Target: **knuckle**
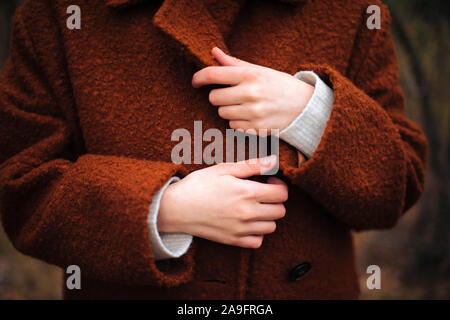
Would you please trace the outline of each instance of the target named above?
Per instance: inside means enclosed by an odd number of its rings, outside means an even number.
[[[242,183],[238,180],[231,186],[230,185],[232,192],[236,195],[241,195],[245,190],[245,188]],[[237,163],[232,164],[234,165],[237,166]]]
[[[241,206],[238,211],[238,218],[242,221],[247,221],[252,219],[254,215],[254,214],[253,210],[250,210],[247,205],[246,207],[245,205],[243,206]]]
[[[258,100],[261,94],[261,91],[258,85],[249,85],[246,90],[246,92],[245,97],[249,100],[254,101]]]
[[[286,209],[284,205],[281,205],[280,208],[280,218],[281,218],[285,217],[286,213]]]
[[[252,71],[252,73],[253,77],[258,78],[263,78],[264,73],[263,73],[261,68],[257,68],[251,67]]]
[[[216,90],[211,90],[208,97],[209,100],[212,105],[218,105],[216,104],[217,100],[217,95],[215,91]]]
[[[229,121],[229,125],[231,129],[238,129],[237,125],[239,124],[235,121]]]
[[[287,188],[283,188],[283,191],[281,193],[281,198],[282,202],[284,202],[288,200],[288,190]]]
[[[261,118],[266,118],[275,113],[273,109],[270,106],[264,105],[261,104],[258,109],[259,109],[259,113]]]
[[[243,186],[242,187],[242,191],[241,191],[245,198],[252,199],[256,198],[256,192],[254,188],[250,186],[246,185],[245,185]],[[246,163],[242,165],[248,166],[250,170],[252,169],[251,166],[253,165]]]
[[[251,104],[248,108],[249,113],[252,117],[252,118],[256,119],[260,118],[261,114],[261,107],[257,104]]]
[[[253,237],[241,238],[236,241],[236,246],[245,247],[243,248],[257,249],[261,247],[263,240],[263,236],[259,236],[261,237]]]
[[[251,246],[251,248],[256,249],[260,248],[262,245],[263,241],[263,237],[261,237],[263,236],[259,237],[252,241]]]
[[[260,118],[255,119],[252,123],[255,128],[262,129],[270,129],[267,126],[264,118],[258,117]]]
[[[223,118],[224,117],[226,116],[226,112],[224,107],[219,107],[218,110],[218,115]],[[211,100],[210,101],[212,104]]]
[[[242,68],[241,69],[242,77],[248,80],[253,78],[254,76],[254,72],[253,68],[248,67],[244,67]]]
[[[212,80],[214,76],[214,69],[210,68],[212,67],[206,67],[208,68],[204,69],[204,76],[205,80],[209,82],[212,81]]]
[[[275,222],[272,222],[269,229],[269,233],[274,233],[276,230],[277,226]]]

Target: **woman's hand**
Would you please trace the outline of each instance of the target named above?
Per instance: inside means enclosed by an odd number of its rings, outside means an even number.
[[[170,185],[165,191],[162,198],[158,218],[158,230],[164,232],[182,232],[224,244],[249,248],[259,248],[263,240],[263,236],[274,232],[276,228],[275,220],[283,218],[285,214],[285,208],[283,204],[288,198],[288,190],[286,184],[279,179],[271,177],[267,184],[244,179],[249,177],[267,172],[275,165],[277,160],[275,156],[260,159],[255,163],[247,161],[232,163],[223,163],[193,172],[178,182]]]
[[[218,107],[219,116],[229,121],[230,128],[243,131],[254,129],[259,135],[264,135],[264,131],[260,133],[258,129],[268,129],[268,134],[273,129],[283,130],[300,114],[313,94],[314,87],[296,78],[289,74],[239,60],[226,54],[218,48],[213,48],[212,53],[221,66],[213,66],[207,67],[195,73],[192,80],[192,85],[196,88],[206,85],[214,84],[229,85],[231,87],[211,90],[209,97],[210,103]]]

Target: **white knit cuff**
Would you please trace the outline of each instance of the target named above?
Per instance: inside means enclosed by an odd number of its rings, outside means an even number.
[[[280,138],[293,146],[304,154],[307,158],[311,158],[315,150],[319,144],[332,110],[334,98],[334,91],[330,88],[312,71],[300,71],[293,76],[315,87],[313,94],[300,115],[290,124],[279,133]]]
[[[150,206],[149,213],[147,218],[151,245],[155,260],[160,260],[174,258],[178,258],[186,253],[192,242],[192,235],[184,233],[168,233],[158,232],[157,227],[157,219],[160,206],[160,202],[164,191],[170,184],[179,181],[180,177],[173,177],[152,197],[152,202]]]

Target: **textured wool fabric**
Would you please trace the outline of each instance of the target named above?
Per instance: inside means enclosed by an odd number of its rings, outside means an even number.
[[[82,290],[64,290],[65,298],[145,298],[174,299],[271,298],[276,299],[355,298],[359,295],[351,231],[393,227],[404,212],[416,202],[423,188],[426,150],[426,142],[421,130],[404,116],[404,97],[398,83],[397,61],[389,31],[390,18],[387,8],[378,1],[359,0],[351,1],[318,0],[292,3],[278,1],[198,0],[133,1],[129,0],[75,1],[82,9],[82,30],[69,30],[66,26],[67,6],[74,4],[72,0],[28,0],[17,12],[14,19],[10,56],[0,76],[0,204],[3,226],[15,247],[24,253],[64,268],[75,263],[82,269]],[[280,177],[290,185],[286,216],[278,222],[276,232],[265,237],[263,245],[257,250],[228,246],[195,237],[187,253],[178,259],[155,261],[149,239],[147,216],[152,196],[174,175],[182,177],[207,165],[186,164],[178,165],[171,163],[171,151],[176,142],[169,140],[174,129],[183,128],[193,132],[194,120],[202,120],[204,131],[211,128],[227,129],[227,123],[208,102],[209,88],[193,89],[191,85],[192,74],[204,66],[217,64],[209,52],[214,45],[241,59],[292,74],[300,70],[312,70],[334,90],[334,106],[320,142],[311,159],[303,161],[294,147],[280,140]],[[368,30],[365,25],[365,10],[371,3],[381,6],[381,30]],[[291,281],[288,276],[292,268],[304,262],[311,263],[311,270],[297,281]]]

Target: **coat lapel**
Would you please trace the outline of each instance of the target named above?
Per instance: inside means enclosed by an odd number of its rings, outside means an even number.
[[[200,68],[210,65],[217,65],[210,52],[215,45],[230,54],[225,42],[225,38],[241,8],[246,0],[165,0],[153,17],[153,22],[158,28],[176,41],[184,54]],[[107,5],[111,7],[121,7],[128,6],[142,2],[152,0],[106,0]],[[309,0],[282,0],[280,1],[295,3],[303,2]]]
[[[205,4],[204,0],[165,0],[154,16],[153,23],[164,32],[177,41],[181,46],[183,52],[187,54],[189,58],[193,58],[194,62],[200,67],[217,64],[212,57],[210,52],[213,47],[217,46],[228,52],[223,35],[216,20],[212,16]]]

